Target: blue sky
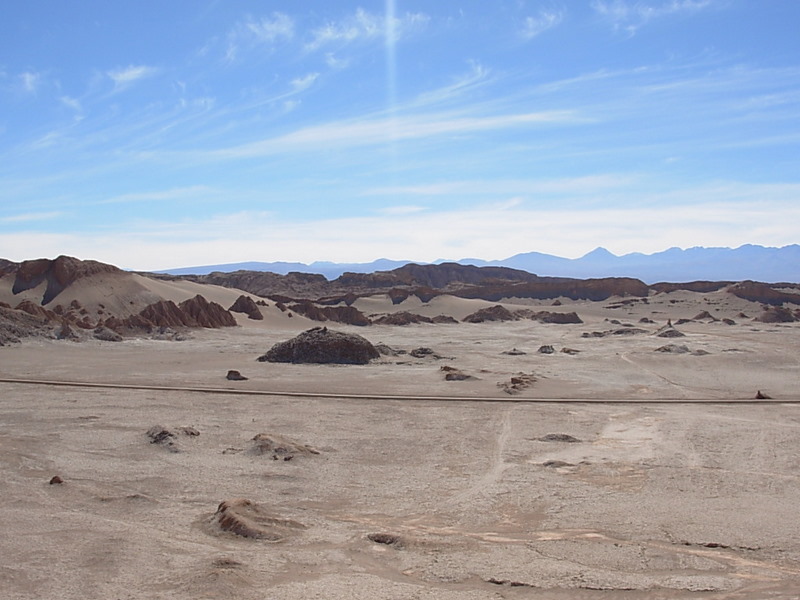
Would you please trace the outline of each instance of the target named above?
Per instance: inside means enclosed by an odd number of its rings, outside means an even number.
[[[367,262],[380,257],[426,261],[471,257],[497,259],[532,250],[576,258],[601,245],[618,254],[694,246],[785,245],[800,241],[800,3],[794,0],[559,0],[307,1],[180,0],[125,2],[4,2],[0,22],[0,257],[16,260],[66,254],[141,270],[253,260]]]

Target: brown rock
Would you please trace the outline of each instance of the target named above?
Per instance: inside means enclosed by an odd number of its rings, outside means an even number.
[[[296,521],[278,518],[270,514],[261,506],[247,499],[241,498],[234,498],[220,503],[213,517],[213,522],[223,531],[247,538],[278,542],[296,533],[300,530],[305,529],[304,525]]]
[[[465,317],[462,321],[469,323],[480,323],[490,321],[512,321],[517,320],[520,318],[501,305],[496,305],[488,308],[481,309]]]
[[[263,362],[315,363],[354,364],[366,364],[370,361],[380,356],[378,350],[366,339],[358,335],[330,330],[325,327],[316,327],[300,334],[294,338],[274,345],[268,352],[256,360]]]
[[[263,315],[256,302],[249,296],[241,295],[228,310],[232,312],[237,312],[246,314],[250,320],[263,320]]]

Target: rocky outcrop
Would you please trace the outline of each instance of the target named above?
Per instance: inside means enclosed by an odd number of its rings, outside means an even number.
[[[77,280],[94,275],[105,273],[123,273],[118,267],[90,260],[82,260],[72,257],[60,256],[54,260],[42,259],[24,261],[18,266],[12,290],[14,294],[35,288],[46,281],[46,287],[42,301],[42,306],[48,304],[64,290]]]
[[[208,301],[202,296],[198,295],[177,305],[170,300],[163,300],[149,305],[138,314],[124,319],[109,317],[103,321],[102,325],[119,333],[133,333],[143,331],[149,333],[160,330],[185,327],[192,328],[200,327],[209,328],[216,328],[236,326],[236,321],[232,314],[217,303]]]
[[[792,303],[796,305],[800,305],[800,285],[794,284],[770,284],[751,281],[745,281],[733,285],[728,288],[729,293],[740,298],[754,302],[776,306],[786,303]]]
[[[511,321],[518,320],[519,316],[513,313],[501,305],[497,305],[487,308],[481,309],[463,318],[462,321],[468,323],[481,323],[489,321]]]
[[[382,316],[373,320],[373,324],[405,326],[411,324],[428,323],[433,323],[433,319],[425,316],[405,311],[404,311]]]
[[[43,317],[30,314],[26,312],[5,307],[0,307],[0,346],[18,343],[24,338],[35,336],[50,336],[52,331],[47,320]]]
[[[249,319],[256,320],[263,320],[263,315],[259,307],[253,299],[249,296],[241,295],[228,310],[231,312],[245,313]]]
[[[305,456],[319,455],[320,451],[309,445],[303,444],[296,441],[280,435],[268,433],[260,433],[252,438],[252,453],[259,455],[270,455],[273,459],[290,460],[296,455]]]
[[[785,323],[794,322],[800,320],[800,311],[794,311],[782,306],[772,306],[765,309],[761,314],[754,318],[755,321],[766,323]]]
[[[351,325],[362,326],[366,326],[371,324],[371,320],[353,306],[320,306],[309,301],[303,301],[288,306],[287,308],[312,320],[325,322],[326,321],[337,322]]]
[[[244,498],[233,498],[220,503],[212,519],[213,523],[222,531],[246,538],[276,542],[281,541],[293,535],[306,528],[303,524],[293,520],[279,518],[269,512],[260,505]]]
[[[236,321],[232,314],[217,303],[208,301],[202,295],[199,295],[180,303],[179,307],[191,320],[193,324],[188,326],[194,326],[208,328],[215,328],[236,326]]]
[[[370,361],[380,356],[378,350],[366,339],[358,335],[330,330],[325,327],[317,327],[306,331],[287,341],[276,344],[266,353],[256,360],[262,362],[358,364],[366,364]]]

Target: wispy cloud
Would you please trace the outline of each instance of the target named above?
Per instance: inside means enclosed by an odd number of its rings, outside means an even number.
[[[35,94],[42,83],[42,78],[41,74],[32,72],[24,72],[19,75],[20,83],[23,90],[27,93]]]
[[[458,77],[451,83],[437,89],[429,91],[419,95],[410,105],[415,107],[431,105],[441,103],[458,98],[478,88],[491,82],[490,71],[480,63],[476,61],[470,61],[470,68],[468,72]]]
[[[271,18],[263,18],[259,20],[252,20],[247,22],[245,26],[252,34],[256,39],[262,42],[273,43],[281,39],[291,39],[294,35],[294,20],[284,13],[274,12]]]
[[[495,194],[503,195],[510,194],[516,196],[520,195],[537,196],[542,194],[580,196],[578,195],[605,193],[611,190],[628,188],[638,180],[630,175],[603,174],[598,175],[546,180],[505,180],[501,179],[448,181],[437,183],[372,188],[365,191],[365,195],[381,195],[432,196],[455,195],[461,196]]]
[[[529,16],[524,20],[521,32],[522,37],[527,40],[531,39],[550,29],[555,27],[561,23],[564,17],[564,10],[542,9],[537,16]]]
[[[397,206],[391,206],[380,209],[379,213],[389,216],[400,216],[413,214],[425,211],[427,208],[422,206],[414,205],[399,205]]]
[[[296,78],[291,81],[291,86],[294,92],[298,92],[303,91],[307,89],[312,86],[314,82],[318,79],[320,73],[310,73],[302,77]]]
[[[219,194],[213,188],[202,185],[191,186],[171,189],[148,192],[133,193],[116,196],[98,202],[98,204],[121,204],[153,202],[196,200],[202,198],[206,198],[210,196],[216,196]]]
[[[624,0],[594,0],[591,5],[597,13],[611,22],[616,30],[622,30],[632,35],[636,33],[638,29],[656,19],[679,14],[695,13],[710,7],[714,4],[713,0],[670,0],[657,3],[649,2],[631,2]]]
[[[750,186],[734,200],[727,199],[730,191],[742,187],[736,181],[713,187],[671,191],[676,195],[710,198],[707,202],[694,202],[677,209],[668,203],[647,203],[614,209],[605,205],[579,211],[561,203],[531,207],[512,198],[498,210],[496,204],[450,211],[404,210],[368,216],[298,222],[277,218],[275,214],[264,212],[240,212],[167,223],[153,222],[129,223],[119,231],[94,231],[82,234],[0,233],[0,247],[13,249],[12,260],[65,253],[105,261],[125,267],[152,270],[194,264],[209,264],[250,260],[255,256],[269,256],[271,260],[362,262],[379,256],[422,261],[473,256],[489,259],[502,259],[518,253],[539,250],[567,257],[579,257],[601,244],[616,254],[661,251],[672,246],[739,246],[742,240],[774,247],[797,243],[795,223],[800,222],[800,205],[786,203],[784,197],[798,194],[798,186]],[[142,248],[132,260],[131,247]],[[775,220],[775,212],[780,211],[783,219]]]
[[[41,221],[54,219],[62,216],[64,212],[58,211],[53,211],[51,212],[36,212],[19,214],[6,217],[0,217],[0,222],[5,223],[19,223]]]
[[[390,23],[383,15],[371,13],[359,7],[355,14],[342,20],[328,23],[312,31],[310,40],[306,45],[306,50],[315,51],[330,45],[345,45],[356,42],[383,39],[391,32],[392,38],[396,40],[413,31],[418,30],[426,26],[430,19],[427,15],[420,13],[408,13],[401,17],[395,17]]]
[[[275,12],[269,17],[263,17],[258,19],[250,18],[235,25],[232,30],[228,32],[225,57],[228,62],[232,62],[238,58],[243,49],[248,49],[268,47],[272,48],[279,43],[288,41],[293,39],[295,35],[295,20],[285,13]]]
[[[154,75],[158,72],[158,68],[141,65],[137,66],[131,65],[127,67],[115,69],[107,72],[108,77],[113,81],[116,89],[123,89],[138,81]]]
[[[69,96],[63,95],[59,99],[63,105],[79,113],[82,109],[81,102],[77,99]]]
[[[326,146],[352,147],[452,134],[465,134],[516,127],[541,125],[546,124],[580,122],[579,116],[570,111],[545,111],[541,112],[508,114],[495,116],[467,117],[444,114],[433,114],[410,117],[380,118],[331,123],[324,125],[304,128],[285,135],[210,153],[217,158],[234,158],[251,157]]]

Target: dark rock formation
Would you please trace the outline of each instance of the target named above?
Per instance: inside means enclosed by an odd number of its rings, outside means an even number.
[[[226,375],[226,379],[232,381],[245,381],[249,379],[244,376],[237,370],[229,370]]]
[[[454,318],[448,315],[437,315],[431,319],[431,322],[435,324],[458,324],[458,321]]]
[[[261,506],[247,499],[241,498],[233,498],[220,503],[212,519],[219,529],[242,537],[273,542],[278,542],[306,528],[303,524],[296,521],[278,518],[270,514]]]
[[[208,301],[200,294],[177,305],[170,300],[162,300],[147,306],[139,314],[123,319],[109,317],[103,322],[103,326],[118,332],[128,332],[143,331],[151,333],[169,328],[196,327],[215,328],[236,326],[236,321],[232,314],[217,303]]]
[[[266,353],[256,360],[263,362],[314,363],[356,364],[367,364],[370,360],[380,357],[379,353],[373,345],[363,337],[353,334],[330,330],[325,327],[316,327],[300,334],[290,340],[276,344]]]
[[[794,312],[787,308],[782,306],[771,306],[767,308],[753,320],[765,323],[783,323],[794,322],[798,320],[798,316]]]
[[[263,314],[254,300],[249,296],[241,295],[228,310],[232,312],[237,312],[246,314],[250,320],[263,320]]]
[[[54,260],[46,259],[31,260],[22,262],[17,269],[12,291],[16,294],[36,287],[46,281],[46,288],[42,301],[42,305],[46,305],[73,283],[79,279],[102,273],[123,273],[118,267],[90,260],[82,260],[72,257],[60,256]]]
[[[547,311],[538,311],[529,318],[543,323],[560,324],[582,324],[583,322],[577,314],[576,312],[563,313]]]
[[[519,373],[509,379],[511,380],[503,382],[498,382],[497,386],[504,392],[510,395],[516,395],[533,385],[537,380],[534,374]]]
[[[236,321],[232,314],[217,303],[207,301],[202,295],[198,295],[193,298],[187,300],[179,304],[179,308],[192,319],[196,326],[208,328],[215,328],[231,326],[236,326]]]
[[[692,320],[696,321],[705,320],[717,321],[718,319],[709,313],[708,311],[704,310],[694,317],[693,318]]]
[[[433,323],[433,319],[413,313],[402,311],[374,319],[373,323],[383,325],[393,325],[402,326],[421,323]]]
[[[770,284],[751,281],[744,281],[733,285],[728,288],[729,293],[743,299],[755,302],[777,306],[787,303],[792,303],[800,306],[800,285],[796,284]],[[786,291],[794,288],[796,292]]]
[[[463,318],[462,321],[468,323],[481,323],[489,321],[511,321],[518,320],[519,317],[501,305],[496,305],[494,306],[481,309]]]
[[[309,301],[305,301],[290,305],[287,308],[310,319],[323,322],[328,321],[360,326],[366,326],[371,324],[370,320],[356,308],[351,306],[319,306]]]
[[[665,338],[672,338],[683,337],[686,335],[681,332],[673,327],[671,323],[669,323],[661,328],[654,334],[658,337]]]
[[[537,352],[541,354],[554,354],[555,350],[553,346],[551,345],[544,345],[540,346]]]
[[[581,440],[571,435],[562,433],[551,433],[536,439],[539,441],[546,442],[577,443],[581,442]]]

